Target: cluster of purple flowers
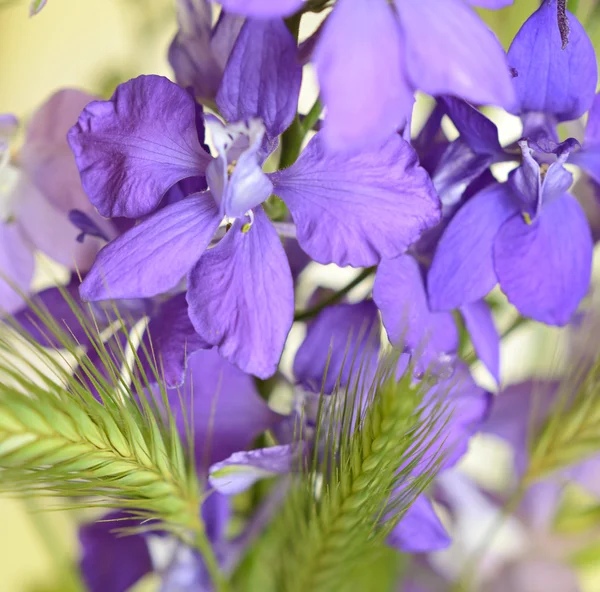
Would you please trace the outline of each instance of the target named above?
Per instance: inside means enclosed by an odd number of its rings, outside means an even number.
[[[544,0],[519,31],[507,54],[469,5],[500,9],[512,0],[338,0],[317,31],[298,46],[294,20],[303,11],[324,8],[317,0],[224,0],[216,24],[208,0],[178,0],[179,30],[168,51],[177,83],[160,76],[144,75],[119,85],[110,100],[97,100],[74,89],[59,92],[32,118],[16,166],[9,165],[9,137],[16,122],[8,116],[0,120],[1,175],[15,174],[13,207],[0,226],[0,269],[8,282],[0,283],[1,304],[38,340],[47,346],[47,336],[36,326],[34,313],[13,290],[27,291],[33,272],[33,251],[40,250],[76,271],[66,289],[75,300],[90,303],[89,315],[114,308],[130,323],[149,318],[141,352],[153,351],[177,412],[181,387],[193,396],[196,445],[211,449],[197,469],[213,490],[202,508],[208,533],[225,570],[231,570],[250,535],[229,541],[225,535],[232,496],[265,477],[286,478],[299,451],[292,430],[300,415],[310,425],[310,408],[320,392],[329,395],[352,381],[351,360],[366,356],[376,365],[381,329],[419,373],[430,370],[440,378],[423,405],[426,411],[443,392],[451,413],[443,421],[444,471],[458,462],[475,431],[492,431],[512,441],[524,466],[527,392],[516,397],[512,389],[494,399],[476,384],[458,354],[463,325],[480,360],[500,385],[499,338],[486,297],[497,284],[521,315],[549,325],[568,325],[590,288],[593,239],[584,211],[569,190],[574,180],[567,161],[600,183],[600,99],[595,96],[598,63],[586,31],[558,0]],[[259,396],[255,380],[275,376],[294,318],[297,271],[309,262],[374,269],[372,296],[358,303],[338,301],[307,321],[307,334],[294,358],[294,409],[289,417],[274,413]],[[104,521],[82,528],[83,572],[92,591],[122,592],[153,568],[147,535],[119,539]],[[401,551],[426,552],[446,547],[450,540],[427,495],[421,495],[387,540]],[[291,165],[273,170],[278,154],[290,149],[290,131],[302,129],[297,109],[304,67],[314,64],[326,115]],[[199,557],[179,546],[162,570],[164,590],[205,590],[212,585]],[[85,346],[90,344],[60,289],[53,287],[33,296]],[[502,147],[495,124],[473,105],[501,107],[522,119],[522,138]],[[410,136],[415,91],[434,95],[437,103],[419,136]],[[585,141],[559,138],[557,126],[587,114]],[[454,509],[453,493],[464,486],[441,474],[437,488]],[[274,447],[249,449],[255,437],[269,428],[279,439]],[[496,180],[494,164],[515,163],[505,182]],[[445,116],[453,122],[459,136],[449,141],[441,130]],[[413,589],[430,590],[415,572]],[[298,248],[305,254],[298,268]]]

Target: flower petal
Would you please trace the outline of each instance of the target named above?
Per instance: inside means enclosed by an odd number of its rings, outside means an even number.
[[[414,87],[432,95],[453,95],[477,104],[491,104],[509,109],[515,103],[515,96],[505,54],[499,42],[474,11],[461,0],[420,0],[416,2],[409,0],[395,0],[405,40],[405,60],[408,76]]]
[[[399,551],[411,553],[430,552],[444,549],[450,545],[451,539],[439,519],[430,501],[425,495],[421,494],[414,501],[400,521],[387,537],[386,542]]]
[[[246,490],[259,480],[289,473],[295,456],[295,448],[291,445],[280,445],[267,448],[253,450],[246,452],[236,452],[228,458],[211,466],[209,473],[209,484],[218,492],[225,495],[235,495]]]
[[[171,298],[162,304],[157,312],[153,314],[143,337],[138,353],[143,368],[149,381],[153,382],[157,379],[155,372],[162,378],[168,387],[179,386],[183,381],[186,367],[189,356],[199,349],[206,349],[211,346],[197,334],[189,318],[188,307],[185,294],[181,293]]]
[[[80,290],[81,296],[85,301],[104,300],[110,298],[139,298],[155,296],[174,287],[201,256],[208,246],[220,222],[219,213],[210,194],[195,194],[164,208],[113,241],[101,250],[92,269],[83,282]]]
[[[153,211],[169,188],[184,178],[203,175],[211,157],[200,145],[196,128],[196,106],[192,97],[184,90],[165,78],[158,76],[141,76],[118,86],[110,101],[96,101],[88,105],[68,135],[68,140],[75,155],[83,186],[91,201],[104,217],[120,216],[136,218]]]
[[[325,149],[321,136],[317,134],[310,142],[294,165],[272,175],[276,194],[280,196],[289,208],[297,228],[297,237],[301,247],[317,262],[325,264],[333,262],[340,266],[369,266],[378,263],[381,258],[393,258],[403,253],[409,245],[416,241],[425,229],[436,224],[440,216],[440,205],[428,175],[419,165],[414,150],[397,135],[392,136],[379,150],[352,155],[331,153]]]
[[[330,150],[345,150],[378,146],[403,125],[414,101],[413,94],[403,76],[400,33],[392,11],[385,0],[339,0],[321,30],[313,56],[323,98],[328,111],[324,133],[325,142]]]
[[[458,331],[451,313],[434,313],[430,311],[421,270],[419,265],[413,257],[406,255],[390,260],[383,260],[378,269],[373,290],[373,298],[381,312],[383,322],[391,342],[397,346],[403,346],[405,351],[418,352],[421,365],[428,367],[430,363],[439,360],[442,355],[456,352],[458,348]]]
[[[484,300],[480,300],[464,305],[460,310],[477,356],[487,369],[498,384],[500,383],[500,340],[489,305]]]
[[[571,120],[579,117],[591,107],[594,97],[597,81],[597,66],[594,48],[584,29],[575,16],[567,12],[570,30],[568,43],[563,50],[560,30],[557,24],[557,8],[555,0],[541,2],[541,6],[529,18],[520,29],[512,43],[508,52],[508,63],[518,74],[513,80],[519,101],[521,112],[534,111],[553,115],[560,121]]]
[[[505,186],[496,184],[475,196],[462,207],[451,221],[440,240],[428,275],[428,290],[431,308],[435,310],[451,310],[484,297],[494,286],[497,282],[492,255],[494,238],[501,225],[518,210],[518,204]]]
[[[465,0],[470,4],[475,6],[479,6],[488,9],[500,9],[513,4],[513,0]]]
[[[283,21],[279,19],[272,20],[248,20],[242,27],[226,67],[216,99],[220,111],[226,120],[232,122],[258,117],[264,122],[269,138],[275,138],[288,128],[296,114],[302,75],[302,68],[297,59],[297,44]]]
[[[234,13],[259,18],[282,17],[286,17],[291,15],[300,9],[304,4],[306,0],[219,0],[220,3],[224,10]]]
[[[10,224],[0,224],[0,311],[4,313],[12,313],[23,304],[23,299],[17,290],[27,295],[33,276],[35,263],[32,248],[17,225],[9,223]]]
[[[144,536],[140,534],[125,536],[114,531],[127,527],[139,527],[141,521],[133,519],[124,511],[115,511],[103,517],[103,520],[82,526],[79,530],[79,540],[82,548],[81,571],[87,589],[91,592],[125,592],[146,574],[152,571],[152,562],[149,550]]]
[[[379,325],[377,308],[372,301],[368,300],[353,304],[344,303],[325,308],[309,326],[306,337],[296,354],[293,369],[296,380],[306,388],[315,392],[332,393],[338,381],[341,386],[349,385],[352,374],[356,374],[362,369],[368,371],[371,361],[375,363],[379,346]]]
[[[581,207],[572,196],[566,194],[545,205],[537,218],[529,226],[520,214],[513,216],[500,228],[494,243],[494,264],[500,286],[510,301],[523,315],[551,325],[563,325],[568,323],[588,289],[590,281],[593,243],[588,223]]]
[[[293,318],[294,302],[293,283],[286,256],[276,231],[260,207],[255,212],[252,227],[246,232],[241,220],[237,220],[218,245],[207,252],[189,274],[188,292],[189,314],[196,331],[210,344],[218,346],[222,356],[245,371],[264,379],[270,377],[276,370]]]

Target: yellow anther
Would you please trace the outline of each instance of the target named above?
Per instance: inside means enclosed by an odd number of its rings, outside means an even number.
[[[237,161],[234,161],[227,165],[227,173],[229,177],[233,174]]]
[[[242,231],[242,233],[247,233],[250,229],[252,225],[250,222],[243,224],[241,231]]]
[[[531,225],[532,224],[532,220],[530,214],[527,212],[522,212],[522,216],[524,221],[527,225]]]

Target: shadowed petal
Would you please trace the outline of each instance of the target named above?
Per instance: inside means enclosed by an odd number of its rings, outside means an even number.
[[[197,261],[208,246],[220,222],[218,210],[210,194],[196,194],[164,208],[110,243],[101,250],[93,267],[82,284],[80,292],[83,299],[87,301],[102,300],[110,298],[138,298],[154,296],[173,288]]]
[[[159,76],[141,76],[118,86],[110,101],[91,102],[82,113],[77,124],[69,132],[68,139],[75,156],[85,191],[100,213],[107,218],[119,216],[137,218],[152,211],[169,188],[184,178],[203,175],[212,157],[201,148],[196,128],[196,106],[192,97],[184,90],[167,79]]]
[[[23,305],[23,299],[16,289],[27,295],[33,277],[34,267],[34,258],[31,245],[27,242],[20,229],[16,224],[0,224],[0,311],[10,313]]]
[[[428,175],[418,164],[416,154],[409,144],[395,134],[379,150],[352,155],[331,153],[325,149],[320,133],[310,142],[294,165],[272,175],[276,194],[280,196],[289,208],[297,229],[297,237],[301,247],[317,262],[325,264],[333,262],[340,266],[369,266],[378,263],[381,258],[393,258],[403,253],[409,245],[417,240],[423,231],[439,222],[440,205]]]
[[[557,11],[556,0],[543,1],[538,10],[531,15],[518,32],[508,52],[508,64],[518,72],[513,81],[520,105],[520,112],[535,111],[553,115],[560,121],[576,119],[585,113],[592,105],[597,81],[597,66],[594,48],[584,29],[575,16],[568,12],[570,32],[567,46],[563,50],[560,30],[557,23]]]
[[[243,492],[253,485],[256,481],[290,472],[295,455],[295,448],[291,445],[280,445],[267,448],[235,453],[223,461],[212,465],[209,472],[209,483],[217,492],[227,495],[233,495]]]
[[[593,243],[588,223],[581,207],[572,196],[566,194],[545,205],[538,218],[528,225],[520,214],[513,216],[500,229],[494,242],[494,264],[500,286],[510,301],[523,315],[547,324],[562,325],[568,323],[588,289],[590,281]]]
[[[339,0],[321,30],[313,56],[323,98],[328,111],[324,132],[326,145],[333,150],[361,149],[366,143],[375,148],[404,124],[414,101],[413,94],[403,75],[401,38],[397,23],[390,8],[385,0]]]
[[[240,32],[224,72],[223,80],[216,97],[218,108],[225,119],[232,122],[258,117],[264,122],[269,138],[275,138],[290,125],[296,114],[302,74],[302,68],[297,59],[297,48],[295,40],[283,21],[279,19],[271,20],[250,20],[245,23]]]
[[[207,252],[189,274],[188,297],[190,319],[200,336],[212,345],[217,345],[222,356],[245,371],[264,379],[270,377],[276,370],[293,318],[294,302],[293,283],[286,256],[276,231],[260,207],[255,212],[252,227],[246,232],[241,220],[237,220],[218,245]]]
[[[483,299],[463,306],[460,310],[477,356],[487,369],[498,384],[500,383],[500,340],[489,305]]]
[[[306,337],[296,354],[293,369],[297,381],[305,387],[314,392],[320,392],[322,387],[325,393],[332,393],[339,379],[340,386],[348,385],[352,374],[356,374],[362,366],[368,368],[371,362],[376,363],[376,358],[379,347],[379,326],[377,308],[373,302],[369,300],[353,304],[341,304],[325,308],[309,326]]]
[[[508,108],[514,105],[515,97],[511,77],[503,49],[493,34],[474,12],[461,0],[420,0],[416,2],[409,0],[395,0],[405,40],[405,61],[409,78],[414,87],[433,95],[453,95],[477,104],[492,104]]]
[[[218,0],[224,10],[234,13],[248,16],[261,18],[280,17],[286,17],[291,15],[301,8],[304,4],[306,0]]]
[[[158,373],[159,377],[163,378],[168,387],[178,386],[182,383],[189,356],[199,349],[205,349],[211,347],[196,332],[189,318],[188,307],[185,294],[181,293],[163,303],[157,312],[153,314],[147,328],[138,352],[144,370],[149,381],[155,382],[154,368]]]
[[[462,207],[451,221],[440,240],[428,275],[428,289],[430,304],[433,310],[450,310],[480,299],[488,293],[497,282],[492,255],[494,238],[501,225],[518,210],[518,204],[505,186],[496,184],[475,196]]]

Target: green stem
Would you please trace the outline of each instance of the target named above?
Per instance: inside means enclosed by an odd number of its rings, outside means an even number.
[[[519,315],[500,335],[499,338],[500,342],[501,342],[510,335],[516,330],[524,324],[530,320]],[[477,359],[477,355],[474,349],[470,352],[464,358],[464,362],[468,365],[473,364]]]
[[[376,268],[374,267],[370,267],[364,269],[357,277],[341,289],[311,308],[295,313],[294,317],[294,321],[301,321],[309,319],[315,316],[324,309],[329,306],[338,302],[355,287],[361,283],[371,275],[373,274]]]
[[[202,530],[198,529],[196,532],[195,544],[203,559],[209,574],[217,592],[229,592],[230,588],[229,583],[221,571],[218,561],[211,545],[202,527]]]
[[[303,131],[305,136],[309,132],[318,121],[320,117],[322,110],[322,104],[319,98],[317,99],[307,114],[302,122]]]
[[[280,169],[286,168],[292,165],[297,159],[300,153],[303,140],[305,134],[303,126],[300,121],[297,113],[292,123],[281,136],[281,153],[279,165]]]

